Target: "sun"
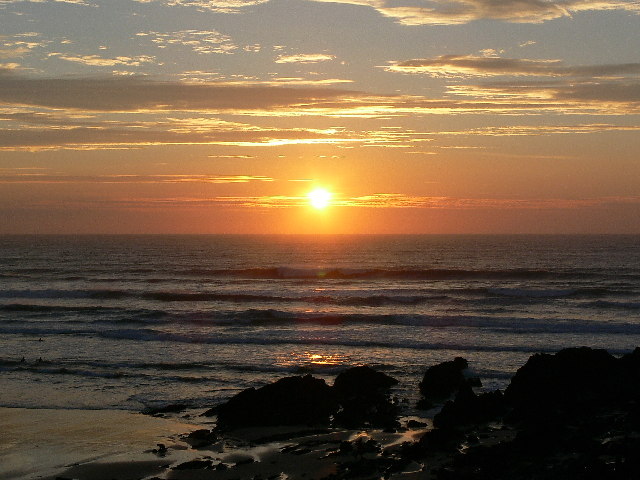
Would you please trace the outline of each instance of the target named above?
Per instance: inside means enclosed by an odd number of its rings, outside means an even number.
[[[327,190],[323,188],[316,188],[307,194],[310,203],[314,208],[319,209],[323,209],[329,206],[331,202],[332,193]]]

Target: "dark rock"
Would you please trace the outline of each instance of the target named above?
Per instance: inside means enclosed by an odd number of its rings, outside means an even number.
[[[406,454],[424,458],[438,449],[450,453],[431,473],[436,480],[578,480],[628,480],[640,478],[640,424],[637,420],[640,407],[637,381],[640,377],[640,348],[618,359],[601,350],[586,348],[572,348],[563,350],[554,355],[535,355],[517,372],[503,397],[496,393],[476,395],[468,385],[461,387],[454,401],[447,402],[433,422],[438,428],[424,435],[420,441],[405,447]],[[513,410],[511,417],[519,421],[504,426],[504,432],[495,432],[489,437],[474,425],[494,415],[498,418],[509,408]],[[466,448],[459,450],[462,435]]]
[[[407,422],[407,428],[414,429],[418,429],[427,427],[428,425],[427,423],[418,421],[412,419]]]
[[[152,452],[160,457],[163,457],[167,455],[168,451],[167,447],[163,444],[162,443],[158,443],[157,445],[158,449],[153,449]]]
[[[312,452],[311,451],[311,450],[307,448],[299,448],[297,449],[290,452],[290,453],[294,455],[304,455]]]
[[[485,423],[500,418],[506,411],[506,406],[502,392],[498,391],[490,392],[476,395],[469,385],[463,385],[458,392],[454,401],[448,401],[434,418],[434,426],[441,428],[453,428],[465,425],[469,425]]]
[[[427,400],[440,400],[445,399],[456,393],[459,388],[466,382],[463,372],[468,366],[468,361],[461,357],[457,357],[452,361],[448,361],[429,367],[425,373],[423,378],[419,385],[420,392]]]
[[[361,366],[348,369],[340,373],[336,378],[334,382],[334,388],[344,397],[368,395],[373,394],[381,390],[386,390],[398,383],[398,380],[390,376],[366,366]]]
[[[372,426],[392,429],[398,427],[397,416],[397,406],[389,397],[389,387],[398,384],[397,380],[383,373],[376,371],[369,367],[363,366],[349,369],[339,374],[333,385],[342,408],[335,417],[337,423],[350,428],[356,428],[362,426]]]
[[[339,448],[339,452],[343,454],[349,453],[353,451],[353,446],[351,442],[347,441],[342,441],[340,444]]]
[[[427,432],[422,436],[418,442],[407,446],[405,451],[407,458],[416,459],[420,459],[434,453],[449,452],[457,451],[460,445],[464,440],[464,435],[458,431],[453,429],[439,429],[437,428]]]
[[[193,461],[188,461],[180,464],[172,468],[175,470],[187,470],[204,469],[208,469],[212,467],[212,460],[191,460]]]
[[[148,415],[155,415],[167,413],[176,413],[184,411],[188,406],[184,404],[169,404],[164,406],[158,407],[148,407],[143,410],[142,413]]]
[[[215,408],[215,412],[218,416],[218,429],[224,429],[262,425],[295,425],[328,423],[330,416],[338,411],[339,405],[333,389],[326,384],[324,380],[314,378],[310,374],[303,377],[286,377],[258,389],[250,388],[234,396],[227,402]]]
[[[381,453],[382,449],[379,443],[367,436],[362,436],[351,442],[347,441],[342,441],[339,448],[340,454],[346,454],[348,453],[357,456],[361,456],[368,453],[372,453],[377,454]]]
[[[482,383],[480,378],[478,377],[466,377],[466,382],[469,386],[478,388],[482,387]]]
[[[623,381],[629,382],[625,385],[628,389],[627,394],[636,398],[640,398],[640,347],[637,347],[633,352],[620,358],[619,363],[621,371],[620,375],[624,376]]]
[[[200,429],[194,431],[189,434],[184,438],[185,442],[189,444],[192,448],[199,448],[210,445],[216,442],[218,439],[217,435],[213,431],[206,429]]]
[[[505,392],[505,399],[515,408],[513,419],[552,417],[568,415],[584,415],[585,411],[607,402],[618,401],[628,397],[632,390],[638,388],[633,382],[634,365],[636,361],[636,353],[619,360],[604,350],[581,347],[561,350],[554,355],[544,354],[537,354],[530,357],[526,364],[516,372]]]
[[[435,407],[436,405],[434,402],[425,398],[421,398],[416,404],[416,408],[422,410],[429,410]]]

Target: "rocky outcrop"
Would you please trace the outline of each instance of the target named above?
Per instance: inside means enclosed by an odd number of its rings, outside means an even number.
[[[334,390],[326,384],[324,380],[315,378],[310,375],[283,378],[275,382],[257,389],[250,388],[241,392],[225,403],[215,408],[212,412],[218,415],[218,429],[228,429],[249,426],[284,425],[325,424],[329,422],[331,416],[338,412],[339,405]]]
[[[339,374],[334,383],[334,388],[342,408],[336,416],[336,422],[346,427],[373,426],[392,429],[397,427],[397,406],[390,400],[389,389],[398,383],[396,379],[366,366],[351,368]]]
[[[441,428],[454,428],[462,426],[470,426],[485,423],[499,418],[506,413],[506,404],[502,392],[498,391],[476,394],[469,385],[463,385],[459,390],[454,400],[446,403],[438,414],[434,415],[434,426]]]
[[[554,355],[544,354],[533,355],[515,374],[505,392],[505,399],[513,408],[512,421],[529,419],[535,421],[558,417],[584,415],[607,404],[619,404],[640,398],[640,352],[637,348],[633,353],[618,359],[604,350],[582,347],[561,350]]]
[[[334,387],[341,396],[346,397],[373,394],[380,391],[384,391],[399,383],[395,378],[380,372],[379,372],[368,366],[360,366],[347,369],[339,374],[334,381]]]
[[[251,388],[239,393],[226,402],[206,412],[205,415],[218,415],[217,428],[223,430],[251,426],[286,425],[309,425],[328,424],[332,417],[336,424],[351,427],[366,426],[393,427],[397,425],[397,411],[396,406],[389,396],[389,388],[397,383],[396,379],[366,366],[350,368],[339,374],[331,388],[323,380],[315,378],[310,375],[283,378],[275,382],[257,389]]]
[[[405,447],[404,455],[408,458],[435,458],[445,452],[448,459],[430,472],[432,478],[446,480],[535,480],[611,479],[626,480],[640,478],[640,457],[635,453],[640,446],[640,395],[638,383],[640,376],[640,349],[619,359],[602,350],[582,347],[562,350],[553,355],[535,354],[518,370],[504,394],[493,392],[477,395],[467,386],[461,386],[454,401],[447,402],[434,421],[435,429],[426,433],[419,441]]]
[[[420,392],[423,397],[419,402],[417,406],[422,409],[428,409],[433,407],[434,403],[445,401],[454,395],[464,386],[481,386],[479,378],[466,378],[463,372],[468,368],[468,364],[467,360],[461,357],[457,357],[453,360],[444,362],[428,367],[419,386]]]

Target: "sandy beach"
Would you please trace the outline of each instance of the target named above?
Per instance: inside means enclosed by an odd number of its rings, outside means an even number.
[[[0,479],[25,479],[40,478],[59,473],[72,465],[83,465],[89,463],[119,462],[126,465],[123,470],[130,471],[133,462],[148,461],[148,468],[167,463],[153,457],[149,450],[159,443],[173,446],[178,435],[187,433],[197,427],[180,421],[115,410],[65,410],[43,409],[0,408],[0,430],[2,434],[0,445]],[[128,478],[132,475],[120,471],[116,478]]]

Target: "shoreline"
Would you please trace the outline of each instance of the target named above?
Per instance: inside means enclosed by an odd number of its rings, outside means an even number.
[[[554,354],[535,354],[517,371],[504,391],[481,392],[478,378],[467,375],[468,362],[460,357],[428,367],[419,385],[426,422],[401,416],[390,390],[396,379],[367,367],[353,367],[340,373],[331,386],[311,376],[286,377],[258,388],[250,388],[206,412],[170,413],[162,416],[109,410],[56,410],[0,409],[0,426],[9,433],[0,453],[0,479],[89,480],[245,480],[341,480],[354,479],[516,480],[640,479],[640,459],[635,454],[640,447],[640,348],[618,358],[603,350],[582,347],[564,349]]]

